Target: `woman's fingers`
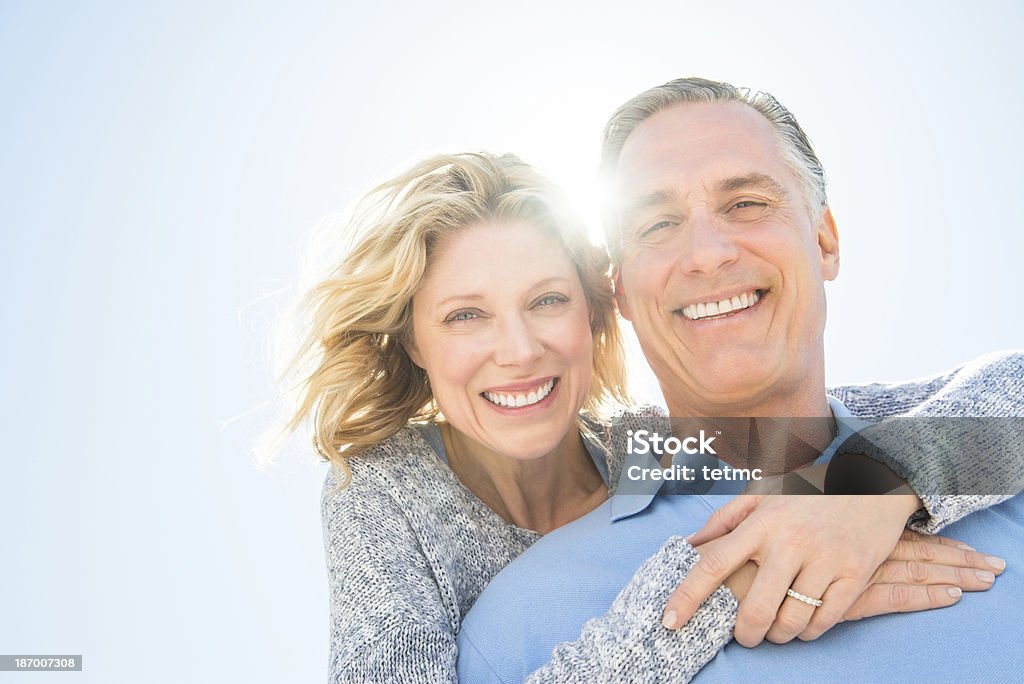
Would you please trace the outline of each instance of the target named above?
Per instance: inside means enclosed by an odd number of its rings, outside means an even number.
[[[959,587],[946,585],[878,584],[873,584],[857,599],[845,615],[845,620],[853,620],[896,612],[911,612],[946,607],[958,602],[963,592]]]
[[[731,573],[745,563],[752,555],[753,549],[747,539],[747,535],[737,532],[705,544],[699,550],[700,558],[670,597],[663,613],[662,624],[669,629],[677,629],[688,621],[707,597],[722,584]]]
[[[757,508],[759,502],[762,497],[756,496],[739,496],[714,512],[702,528],[686,539],[695,547],[710,542],[731,532],[743,522],[749,514]]]
[[[790,595],[783,588],[782,601],[774,620],[764,637],[770,642],[779,644],[786,643],[804,632],[813,619],[822,608],[817,608],[813,605]],[[790,589],[809,599],[823,600],[832,582],[832,573],[816,573],[806,568],[791,583]]]
[[[806,630],[799,634],[800,639],[806,641],[817,639],[832,627],[845,619],[846,614],[864,592],[866,586],[865,582],[849,578],[840,578],[830,585],[822,598],[823,605],[815,610]]]
[[[921,504],[915,495],[903,497],[787,497],[751,496],[739,498],[723,507],[689,541],[700,546],[702,558],[670,598],[662,619],[666,627],[676,629],[693,615],[701,603],[726,577],[741,603],[734,634],[738,643],[753,647],[766,638],[779,644],[795,638],[815,639],[851,612],[856,616],[941,607],[960,597],[931,591],[930,587],[985,590],[1005,567],[1003,560],[977,552],[957,540],[914,533],[902,529],[909,511]],[[823,602],[820,608],[786,595],[787,589]],[[731,574],[750,560],[757,564],[756,570]],[[889,586],[885,594],[868,586]]]
[[[800,556],[791,555],[783,556],[781,554],[770,563],[764,563],[760,566],[748,592],[741,602],[734,631],[734,637],[738,643],[749,648],[759,645],[777,620],[777,615],[787,595],[785,590],[793,584],[801,566]],[[780,625],[779,632],[798,627],[801,631],[809,615],[798,609],[786,612],[786,626]],[[808,592],[816,591],[813,581],[805,579],[803,585]]]
[[[992,569],[982,569],[969,565],[949,565],[938,562],[922,562],[915,560],[886,560],[876,571],[867,590],[851,580],[840,579],[830,585],[823,594],[800,592],[813,598],[822,598],[822,607],[814,608],[789,597],[782,605],[775,622],[766,637],[774,643],[786,643],[796,636],[803,640],[814,640],[843,619],[853,619],[895,612],[908,612],[948,606],[959,600],[961,591],[985,591],[992,587],[996,577]],[[939,550],[929,549],[937,556],[946,556],[950,559],[977,564],[978,558],[987,558],[982,554],[964,555],[964,549],[937,541],[915,542],[945,547]],[[800,591],[797,586],[807,586],[806,571],[794,583],[794,591]],[[921,549],[905,548],[902,555],[920,555]],[[803,619],[806,629],[794,631]]]

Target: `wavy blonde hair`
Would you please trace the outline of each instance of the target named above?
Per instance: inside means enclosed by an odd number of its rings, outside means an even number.
[[[283,430],[291,434],[311,415],[314,446],[320,455],[340,468],[346,484],[351,474],[346,461],[400,431],[410,421],[434,420],[440,416],[424,370],[414,364],[403,345],[412,340],[412,301],[423,280],[434,248],[446,235],[481,222],[501,220],[527,220],[558,239],[575,266],[586,295],[594,344],[592,381],[583,406],[584,413],[600,418],[611,405],[627,403],[624,350],[616,317],[607,252],[591,244],[582,223],[564,209],[558,191],[545,177],[513,155],[466,153],[431,157],[370,191],[358,204],[346,230],[347,246],[339,262],[301,299],[300,310],[307,323],[297,352],[285,372],[292,377],[297,404]]]

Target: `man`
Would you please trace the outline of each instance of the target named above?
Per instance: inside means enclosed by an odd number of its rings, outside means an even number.
[[[750,463],[775,462],[798,444],[799,464],[827,464],[844,435],[844,417],[893,415],[942,393],[933,416],[957,400],[960,414],[1015,415],[1024,384],[1021,356],[991,358],[930,381],[893,388],[850,388],[827,396],[824,381],[825,282],[838,275],[839,237],[826,200],[822,168],[797,122],[774,98],[699,79],[680,79],[642,94],[619,109],[606,129],[603,162],[615,189],[615,216],[609,223],[608,244],[618,269],[620,311],[633,325],[673,417],[758,417],[746,435],[721,434],[722,461],[699,496],[655,497],[652,490],[627,491],[622,485],[609,502],[576,523],[550,534],[498,576],[465,619],[460,637],[460,676],[467,681],[519,681],[550,658],[552,647],[564,641],[536,681],[588,681],[591,677],[653,681],[690,677],[729,639],[736,598],[718,588],[678,634],[661,627],[661,608],[670,591],[698,560],[691,546],[679,538],[660,543],[670,534],[699,527],[709,513],[724,506],[718,528],[738,527],[740,540],[755,526],[747,500],[728,503],[738,489],[730,474],[738,467],[735,450],[752,443]],[[948,675],[954,665],[970,673],[1006,672],[1005,658],[1013,652],[1013,668],[1024,668],[1015,644],[1019,634],[1007,603],[1020,597],[1019,587],[1001,587],[1000,598],[960,603],[956,612],[918,613],[895,620],[840,626],[821,640],[797,646],[748,650],[729,647],[701,676],[756,674],[768,679],[881,679],[899,671]],[[857,582],[835,580],[810,565],[788,569],[794,582],[788,596],[773,596],[769,581],[740,584],[758,606],[781,606],[779,625],[764,616],[742,625],[752,645],[771,628],[780,641],[817,635],[843,615],[834,609]],[[1017,498],[964,520],[958,530],[1016,560],[1024,540],[1024,507]],[[749,542],[722,539],[702,548],[717,559],[715,573],[699,565],[680,600],[671,603],[664,622],[675,628],[678,616],[692,613],[702,598],[745,560]],[[982,498],[949,500],[925,495],[929,532],[969,510],[991,503]],[[623,449],[642,430],[678,435],[678,425],[659,427],[656,419],[617,425],[616,446]],[[970,630],[971,653],[956,653],[931,638],[943,631]],[[762,417],[782,418],[786,440],[756,433]],[[862,657],[880,644],[906,646],[915,656]],[[876,506],[890,508],[897,521],[907,498],[887,497]],[[979,557],[963,563],[988,581],[1000,563],[985,571]],[[985,383],[1007,383],[1010,394],[981,393]],[[672,472],[701,464],[678,457],[671,460]],[[1009,463],[1004,478],[1020,479],[1019,463]],[[932,544],[935,555],[971,553]],[[623,474],[650,472],[630,461]],[[801,672],[790,660],[798,655],[809,668]],[[705,436],[699,449],[716,453]],[[963,507],[947,518],[944,506]]]

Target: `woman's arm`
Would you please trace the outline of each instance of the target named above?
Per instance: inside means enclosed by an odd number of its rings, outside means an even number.
[[[578,640],[557,645],[550,661],[531,675],[527,681],[531,684],[546,684],[576,682],[677,682],[689,680],[730,640],[738,606],[737,600],[728,589],[720,587],[701,605],[692,619],[675,633],[661,626],[661,607],[669,595],[699,558],[696,550],[681,537],[672,537],[640,567],[631,582],[623,589],[604,616],[587,621]]]
[[[455,629],[441,599],[440,592],[413,532],[395,501],[388,495],[386,486],[375,486],[356,477],[347,489],[339,490],[332,472],[326,479],[322,499],[322,515],[330,598],[330,641],[329,682],[404,682],[415,683],[455,682]]]
[[[863,453],[888,466],[919,495],[923,509],[911,519],[909,526],[920,532],[933,533],[969,514],[997,503],[1024,490],[1024,352],[992,353],[941,375],[916,382],[896,384],[876,384],[836,388],[832,391],[854,414],[887,419],[844,444],[840,452]]]

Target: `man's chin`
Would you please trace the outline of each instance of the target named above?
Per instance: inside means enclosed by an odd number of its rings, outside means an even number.
[[[698,373],[692,375],[689,381],[682,386],[690,388],[685,403],[704,403],[708,405],[708,409],[717,408],[722,416],[729,415],[728,408],[734,406],[740,410],[744,410],[764,395],[766,387],[771,386],[771,376],[762,366],[753,364],[708,364]]]

